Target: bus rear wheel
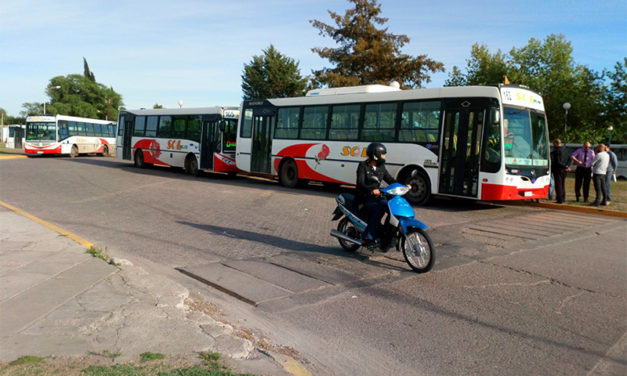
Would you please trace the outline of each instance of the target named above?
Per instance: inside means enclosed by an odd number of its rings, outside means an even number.
[[[102,156],[107,157],[109,156],[109,150],[107,145],[104,145],[103,147],[103,151]]]
[[[137,168],[144,168],[145,166],[143,154],[143,152],[141,149],[137,149],[135,152],[134,157],[134,166]]]
[[[415,169],[410,173],[404,176],[401,180],[402,184],[408,185],[409,183],[412,187],[411,189],[405,196],[406,199],[413,204],[418,205],[426,205],[430,201],[431,197],[430,186],[430,182],[428,176],[422,171]]]
[[[288,159],[281,164],[279,174],[279,180],[282,185],[289,188],[295,188],[299,181],[298,176],[298,169],[296,164],[294,160]]]
[[[75,158],[79,155],[79,151],[77,145],[73,145],[71,149],[70,156],[71,158]]]

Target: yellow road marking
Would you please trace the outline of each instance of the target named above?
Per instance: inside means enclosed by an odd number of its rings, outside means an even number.
[[[60,234],[61,235],[66,237],[89,249],[89,248],[93,247],[93,243],[90,242],[83,238],[79,236],[69,232],[59,227],[41,219],[13,206],[6,203],[0,201],[0,205],[40,224],[47,228]]]
[[[27,158],[27,156],[23,155],[0,155],[0,159],[14,159],[23,158]]]

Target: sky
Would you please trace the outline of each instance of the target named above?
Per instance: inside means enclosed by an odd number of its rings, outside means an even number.
[[[332,64],[311,51],[312,47],[336,47],[335,40],[320,35],[309,21],[315,19],[333,25],[328,10],[341,14],[351,6],[347,0],[169,0],[0,0],[0,105],[10,116],[18,116],[23,103],[49,101],[45,91],[52,77],[83,73],[83,57],[98,81],[121,94],[126,108],[152,108],[156,103],[170,109],[183,100],[183,107],[236,106],[242,101],[241,76],[245,65],[272,44],[280,53],[297,60],[303,77]],[[608,69],[627,56],[627,0],[563,0],[486,1],[448,0],[379,0],[382,10],[381,16],[389,19],[385,25],[390,33],[407,35],[411,41],[403,47],[403,53],[413,56],[426,54],[430,58],[443,63],[447,72],[434,74],[424,87],[438,87],[443,85],[454,65],[464,69],[473,43],[485,44],[492,53],[525,47],[531,38],[545,40],[550,34],[563,34],[572,45],[574,62],[599,72]]]

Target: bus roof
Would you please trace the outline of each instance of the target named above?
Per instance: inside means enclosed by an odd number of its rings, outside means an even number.
[[[36,116],[30,116],[26,118],[26,122],[53,122],[59,120],[63,120],[81,122],[87,122],[97,124],[112,124],[110,123],[116,124],[116,121],[110,120],[106,120],[87,118],[79,117],[64,115],[51,115],[53,116],[45,115],[40,115]]]
[[[140,109],[122,110],[121,112],[131,113],[135,115],[180,115],[201,115],[222,114],[222,110],[234,109],[232,110],[239,109],[239,107],[222,107],[217,106],[213,107],[185,108],[173,108],[151,109]]]
[[[467,86],[463,87],[449,87],[422,89],[406,90],[371,93],[364,93],[312,96],[285,98],[266,99],[270,104],[281,107],[286,106],[292,106],[305,105],[363,102],[380,102],[400,100],[426,99],[443,98],[468,97],[491,97],[500,98],[499,88],[495,86]],[[264,101],[246,101],[251,106],[262,105]]]

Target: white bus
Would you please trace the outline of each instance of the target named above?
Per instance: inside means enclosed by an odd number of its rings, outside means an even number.
[[[2,127],[2,140],[5,144],[5,147],[15,149],[21,149],[24,147],[25,135],[25,125],[18,125],[14,124]]]
[[[25,151],[28,156],[56,154],[54,155],[69,155],[74,158],[80,154],[96,153],[107,157],[115,148],[116,123],[111,121],[61,115],[54,116],[29,116],[26,120],[26,130]]]
[[[312,180],[340,184],[355,184],[357,164],[366,158],[365,151],[368,144],[375,141],[383,143],[388,151],[386,166],[399,182],[413,185],[408,197],[414,204],[424,204],[433,195],[461,197],[483,200],[510,200],[543,198],[547,196],[550,181],[548,130],[542,97],[528,88],[514,85],[456,87],[410,90],[402,90],[380,85],[310,91],[305,97],[244,101],[237,136],[236,164],[240,170],[277,177],[284,186],[293,187],[300,181]]]
[[[235,135],[239,113],[239,107],[209,107],[203,108],[154,109],[125,110],[120,112],[116,156],[121,159],[134,161],[135,166],[141,168],[151,164],[184,168],[190,175],[197,175],[200,170],[233,173],[238,171],[235,162],[236,139]]]

